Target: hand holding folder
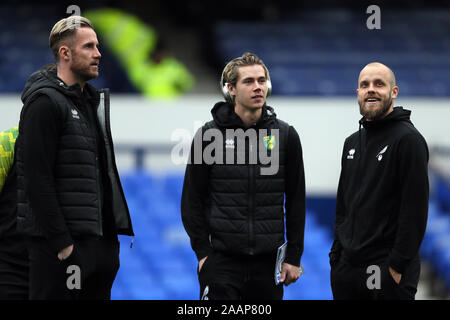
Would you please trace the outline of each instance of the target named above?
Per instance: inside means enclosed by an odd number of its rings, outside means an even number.
[[[304,270],[302,266],[298,267],[289,264],[284,262],[286,254],[287,243],[286,241],[283,245],[278,248],[275,269],[275,284],[278,285],[283,282],[286,286],[294,282],[299,278],[301,274],[304,274]],[[283,277],[283,271],[286,271]]]

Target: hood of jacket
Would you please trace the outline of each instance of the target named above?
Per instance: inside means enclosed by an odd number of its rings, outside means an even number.
[[[410,118],[411,112],[410,110],[403,109],[403,107],[399,106],[394,108],[392,112],[385,117],[381,119],[372,121],[369,121],[364,117],[360,119],[359,124],[363,126],[365,129],[369,130],[379,128],[389,123],[397,121],[405,121],[410,122]]]
[[[66,96],[72,100],[78,105],[83,105],[83,103],[78,103],[76,102],[83,98],[83,94],[81,88],[79,84],[75,84],[71,86],[68,86],[58,77],[55,69],[51,70],[41,69],[32,74],[28,79],[22,92],[21,99],[24,104],[28,102],[29,98],[37,91],[44,88],[52,88],[59,91]],[[95,100],[100,99],[96,89],[87,82],[84,87],[84,90],[87,95],[87,97],[92,98]]]
[[[236,114],[234,110],[234,106],[230,103],[221,101],[215,104],[211,111],[214,120],[219,127],[228,128],[241,128],[245,129],[249,127],[244,124],[244,123],[240,117]],[[276,120],[276,115],[272,107],[265,105],[262,108],[262,112],[261,116],[256,123],[256,127],[264,127],[269,124]]]

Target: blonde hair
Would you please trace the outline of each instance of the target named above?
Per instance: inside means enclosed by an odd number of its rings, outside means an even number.
[[[268,70],[264,63],[257,55],[252,53],[246,52],[240,57],[234,59],[229,62],[225,67],[222,73],[222,85],[229,82],[233,86],[235,86],[237,82],[238,76],[238,68],[244,66],[257,65],[261,65],[264,69],[266,80],[270,79]]]
[[[54,57],[57,63],[59,60],[59,56],[58,51],[62,44],[66,44],[70,47],[72,44],[73,37],[76,33],[76,30],[82,27],[88,27],[94,29],[92,24],[87,18],[80,16],[76,16],[74,15],[69,17],[59,20],[53,27],[50,33],[49,40],[49,45]]]

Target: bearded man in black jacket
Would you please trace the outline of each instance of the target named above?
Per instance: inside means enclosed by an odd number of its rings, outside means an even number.
[[[198,268],[201,299],[283,299],[283,286],[294,282],[300,277],[300,261],[303,250],[303,239],[305,219],[305,185],[301,143],[295,129],[277,118],[272,108],[266,105],[266,97],[270,93],[271,85],[268,71],[262,60],[254,54],[246,53],[227,64],[222,74],[221,86],[227,102],[217,102],[212,110],[213,120],[205,124],[197,133],[191,148],[190,160],[186,169],[181,206],[183,223],[190,238],[192,247],[199,261]],[[275,267],[278,248],[285,242],[285,225],[287,242],[284,261],[278,285],[275,280]],[[204,143],[213,139],[211,144]]]
[[[364,67],[359,76],[357,93],[360,112],[363,117],[360,121],[360,129],[345,140],[341,162],[342,166],[337,195],[334,242],[330,251],[331,282],[334,299],[414,299],[420,275],[420,264],[419,249],[425,233],[427,219],[429,194],[428,169],[429,151],[425,140],[410,120],[411,111],[393,105],[399,91],[392,70],[383,64],[375,62]]]
[[[97,78],[100,56],[96,34],[90,21],[81,16],[71,16],[57,22],[50,33],[49,43],[56,61],[56,67],[40,70],[31,75],[22,94],[23,108],[21,113],[17,143],[18,229],[28,237],[29,265],[29,299],[110,299],[112,285],[119,267],[119,251],[118,234],[133,235],[131,220],[116,166],[109,117],[109,93],[107,89],[97,90],[86,81]]]

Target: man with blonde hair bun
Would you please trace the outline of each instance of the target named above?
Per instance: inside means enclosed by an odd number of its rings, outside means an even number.
[[[23,107],[20,118],[17,149],[18,203],[18,229],[26,235],[29,254],[29,299],[110,299],[112,285],[119,267],[119,249],[118,234],[133,235],[131,221],[115,162],[109,115],[109,89],[96,90],[88,81],[98,76],[101,55],[98,49],[98,40],[93,27],[88,19],[77,15],[57,21],[50,33],[49,44],[56,62],[56,66],[44,68],[32,74],[26,84],[22,94]]]

